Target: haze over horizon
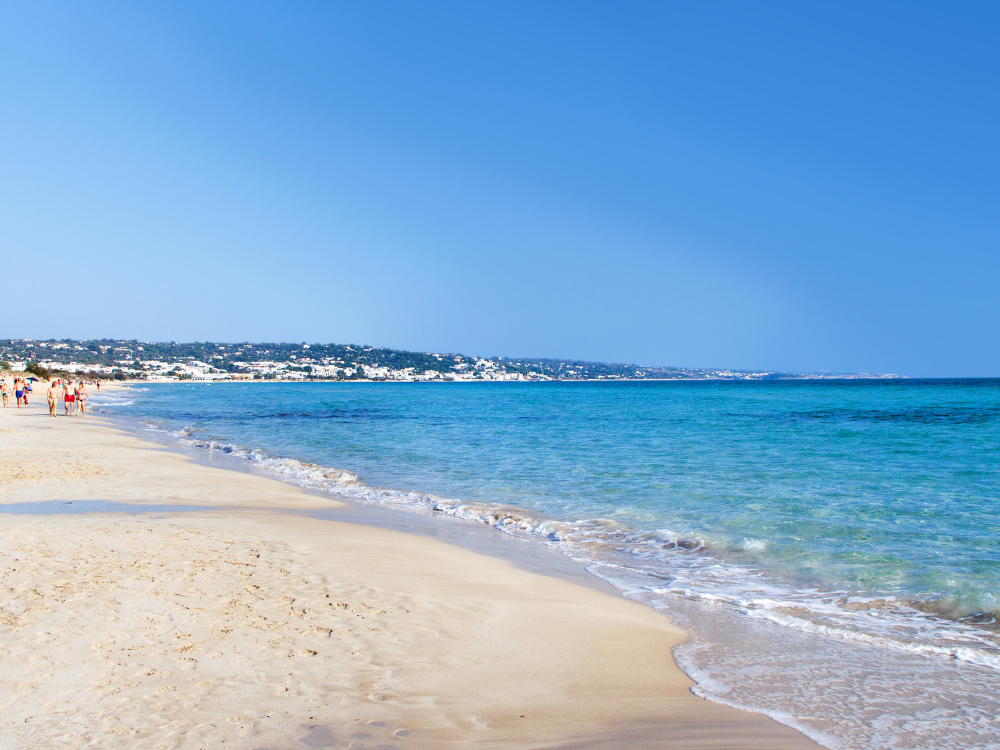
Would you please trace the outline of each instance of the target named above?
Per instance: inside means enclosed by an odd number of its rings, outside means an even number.
[[[406,350],[796,372],[892,372],[915,376],[1000,376],[995,329],[1000,313],[998,69],[996,5],[839,2],[687,5],[654,3],[430,4],[96,3],[85,5],[0,3],[0,137],[0,241],[9,264],[2,283],[7,315],[0,337],[363,343]]]

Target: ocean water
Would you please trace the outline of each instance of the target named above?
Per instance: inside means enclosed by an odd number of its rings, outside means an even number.
[[[197,448],[229,454],[299,484],[357,499],[480,520],[504,532],[530,537],[588,563],[590,571],[671,617],[692,635],[676,654],[701,696],[765,712],[800,729],[830,748],[1000,748],[1000,398],[999,380],[407,384],[154,384],[106,393],[91,399],[95,411]]]

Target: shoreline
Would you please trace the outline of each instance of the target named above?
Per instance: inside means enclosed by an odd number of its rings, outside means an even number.
[[[491,531],[531,540],[586,565],[585,580],[609,582],[620,595],[654,609],[688,632],[688,640],[673,649],[674,659],[696,683],[691,691],[709,700],[766,715],[827,747],[867,747],[874,733],[884,743],[921,741],[928,733],[944,741],[938,747],[970,747],[970,720],[957,716],[941,722],[932,714],[965,699],[980,720],[993,728],[996,674],[995,641],[975,626],[898,605],[895,600],[860,596],[848,600],[836,590],[833,602],[820,591],[773,586],[782,582],[725,564],[713,550],[716,542],[708,538],[706,555],[659,542],[681,537],[630,525],[623,528],[585,510],[570,517],[484,500],[485,495],[460,491],[437,495],[423,491],[428,476],[401,470],[411,465],[404,455],[396,465],[393,443],[363,447],[356,455],[335,450],[344,430],[322,430],[333,451],[310,449],[308,442],[260,439],[228,423],[227,401],[238,389],[223,389],[205,397],[205,413],[185,410],[188,389],[165,389],[171,393],[148,392],[149,404],[131,407],[135,397],[109,395],[108,405],[121,401],[122,409],[112,409],[114,422],[141,439],[154,440],[201,463],[276,478],[325,497],[344,499],[352,506],[373,509],[360,523],[382,525],[388,508],[403,508],[399,523],[385,522],[388,527],[411,533],[414,520],[429,517],[438,521],[438,531],[452,530],[451,542],[467,548],[469,535],[488,540]],[[269,389],[282,415],[302,402],[305,417],[316,412],[311,388]],[[337,466],[351,466],[351,481],[341,484]],[[874,721],[867,706],[877,700],[883,709]],[[542,569],[533,571],[567,578],[565,570]],[[417,390],[402,403],[425,403]],[[331,408],[355,402],[345,391],[343,404],[334,397]],[[910,730],[911,726],[926,727],[933,721],[934,732]],[[437,444],[442,456],[452,456],[447,445]],[[383,458],[372,464],[369,448]],[[924,701],[926,695],[937,696],[929,707]],[[263,403],[253,399],[255,414]]]
[[[366,523],[376,523],[373,518],[384,510],[431,511],[461,522],[472,522],[474,528],[483,523],[504,533],[546,544],[552,539],[549,525],[567,523],[567,518],[548,515],[517,504],[494,503],[481,499],[465,500],[462,496],[437,494],[417,488],[397,489],[394,485],[360,480],[354,470],[302,461],[257,445],[243,445],[212,437],[193,438],[188,434],[141,427],[131,423],[122,415],[118,427],[141,439],[154,441],[172,451],[177,451],[206,466],[219,466],[239,472],[280,479],[320,497],[336,497],[359,507],[370,504],[380,508]],[[900,594],[849,592],[819,580],[790,578],[768,572],[765,576],[768,590],[759,595],[774,596],[773,585],[789,593],[797,589],[815,592],[816,597],[840,599],[850,597],[854,603],[892,601],[924,618],[931,617],[950,627],[962,622],[962,616],[951,616],[941,611],[922,608],[925,597]],[[972,653],[962,644],[951,651],[931,648],[927,650],[966,662],[997,667],[998,662],[987,654]],[[735,561],[708,538],[705,545],[711,548],[712,568],[717,563],[734,568],[746,568],[746,561]],[[589,565],[603,565],[606,559],[585,556]],[[840,636],[851,642],[855,631],[848,626]],[[862,643],[871,633],[863,629],[857,631]],[[967,635],[973,639],[981,633],[973,625]],[[564,549],[562,553],[574,558],[578,556],[572,549]],[[404,523],[386,526],[406,531]],[[700,544],[701,535],[694,534],[689,538]],[[615,591],[624,592],[628,587],[613,585]],[[622,537],[620,544],[635,543]],[[333,480],[328,472],[336,473],[340,477]],[[805,606],[800,600],[789,606]],[[847,609],[851,615],[857,609]],[[590,573],[603,580],[602,575]]]
[[[184,748],[221,739],[252,749],[267,741],[314,747],[339,746],[355,719],[376,722],[366,731],[407,747],[818,747],[803,735],[762,715],[710,703],[690,693],[691,682],[675,664],[670,650],[685,637],[666,618],[635,602],[422,536],[334,520],[319,520],[276,513],[275,509],[334,510],[345,506],[275,479],[198,464],[181,454],[131,436],[95,417],[51,420],[38,396],[27,410],[5,412],[0,420],[4,459],[0,502],[101,499],[136,504],[210,506],[218,511],[187,513],[0,516],[0,528],[38,560],[67,555],[86,536],[88,561],[145,533],[158,543],[118,556],[99,583],[88,578],[91,601],[64,597],[58,609],[42,593],[33,621],[7,627],[0,660],[7,662],[7,717],[49,715],[48,726],[63,731],[64,746],[83,746],[99,735],[101,746],[132,746],[139,736]],[[186,612],[215,612],[214,619],[183,613],[195,656],[169,656],[170,633],[152,632],[147,642],[110,649],[110,659],[126,660],[121,682],[104,686],[58,681],[63,703],[42,696],[55,685],[23,666],[37,656],[53,661],[39,641],[41,630],[65,646],[61,660],[80,671],[104,669],[90,633],[68,622],[52,629],[58,618],[95,606],[94,597],[108,598],[115,586],[132,585],[132,599],[119,601],[117,607],[139,606],[145,618],[166,606],[150,586],[129,576],[150,559],[174,571],[164,587],[202,578],[205,584],[175,594],[192,599]],[[109,711],[122,712],[128,701],[154,700],[163,680],[134,677],[139,670],[171,671],[173,681],[210,676],[212,660],[231,666],[227,675],[188,684],[188,704],[152,723],[137,714],[126,732],[106,728]],[[189,543],[193,535],[238,552],[262,547],[284,561],[274,569],[276,578],[300,580],[285,592],[264,575],[263,598],[250,599],[253,589],[231,571],[243,568],[220,551],[211,566],[184,558],[203,551]],[[325,586],[348,607],[336,611],[364,618],[360,603],[385,613],[410,610],[381,629],[360,631],[367,645],[349,654],[340,647],[354,636],[340,635],[334,648],[320,590]],[[260,641],[245,606],[294,609],[304,601],[302,618],[327,631],[322,650],[301,645],[314,638],[291,620],[269,631],[281,644]],[[19,595],[0,603],[5,612],[18,607],[26,590],[45,591],[46,572],[40,568],[17,583]],[[66,565],[53,574],[71,588],[83,586],[87,565]],[[33,742],[44,737],[28,724],[7,718],[8,735]],[[294,663],[302,684],[280,693],[279,668]],[[87,695],[88,712],[71,716],[51,709]],[[192,719],[211,706],[235,721],[200,723]],[[134,620],[122,615],[111,629],[121,643]],[[34,554],[55,537],[66,545],[47,556]],[[239,665],[259,671],[256,681],[241,683]],[[375,668],[383,689],[361,690]],[[174,670],[159,669],[170,659],[193,659]],[[271,720],[278,704],[285,706],[281,721]],[[258,653],[245,665],[238,653]],[[253,696],[226,702],[242,690]]]

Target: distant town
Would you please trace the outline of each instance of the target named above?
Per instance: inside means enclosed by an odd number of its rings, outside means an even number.
[[[0,369],[31,371],[43,376],[61,374],[104,379],[160,381],[299,381],[316,380],[339,381],[563,381],[602,380],[748,380],[832,378],[891,378],[897,375],[760,372],[730,370],[657,367],[569,360],[470,356],[450,353],[425,353],[357,345],[266,343],[186,343],[142,342],[134,340],[52,340],[0,339]]]

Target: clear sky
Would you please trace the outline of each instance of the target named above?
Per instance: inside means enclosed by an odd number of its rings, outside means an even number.
[[[118,337],[146,339],[339,342],[485,355],[568,357],[665,365],[924,375],[1000,375],[1000,5],[933,2],[331,2],[263,3],[197,2],[0,2],[0,237],[3,293],[1,337]]]

